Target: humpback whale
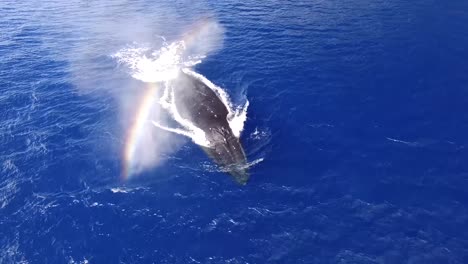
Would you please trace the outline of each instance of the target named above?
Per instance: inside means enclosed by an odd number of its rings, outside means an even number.
[[[225,104],[216,92],[199,79],[180,70],[178,77],[171,82],[172,96],[172,102],[181,118],[188,121],[196,127],[194,129],[203,131],[204,136],[207,144],[200,144],[202,148],[213,161],[225,171],[229,173],[239,184],[244,185],[248,182],[249,174],[247,167],[247,161],[245,153],[239,138],[235,136],[229,124],[228,119],[229,112]],[[156,124],[158,127],[164,128]]]

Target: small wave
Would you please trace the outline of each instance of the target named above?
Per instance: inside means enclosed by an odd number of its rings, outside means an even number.
[[[263,157],[270,151],[271,145],[272,135],[271,131],[266,128],[262,128],[256,127],[252,133],[247,137],[247,141],[246,141],[248,148],[248,150],[247,155],[252,158],[259,158]]]
[[[269,131],[259,129],[257,126],[254,131],[254,132],[251,133],[249,138],[255,140],[261,140],[269,138],[272,135],[269,132]]]
[[[2,209],[6,207],[14,198],[17,192],[19,192],[18,181],[14,178],[8,178],[8,179],[0,183],[0,209]]]
[[[404,144],[408,146],[415,147],[419,147],[423,146],[423,144],[419,142],[414,142],[406,141],[398,139],[387,137],[386,138],[387,140],[398,143]]]
[[[146,190],[146,188],[142,187],[130,187],[126,186],[128,187],[113,187],[109,189],[110,188],[106,188],[103,190],[109,190],[113,193],[131,193],[135,191],[144,190]]]
[[[111,188],[110,190],[114,193],[128,193],[129,191],[129,190],[122,188]]]
[[[9,159],[8,159],[3,162],[3,164],[2,169],[4,173],[6,172],[10,172],[15,173],[15,174],[19,172],[18,167],[14,164],[13,160]]]

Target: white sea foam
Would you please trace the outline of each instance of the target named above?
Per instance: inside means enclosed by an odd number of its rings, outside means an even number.
[[[238,138],[239,138],[244,128],[244,124],[247,118],[247,112],[249,104],[250,103],[247,99],[243,107],[237,107],[235,111],[234,115],[232,119],[228,120],[230,126],[232,130],[234,135]]]
[[[129,191],[127,189],[123,188],[111,188],[110,190],[114,193],[128,193]]]

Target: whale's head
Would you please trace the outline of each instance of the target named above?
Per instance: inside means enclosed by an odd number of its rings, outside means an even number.
[[[206,153],[220,166],[222,170],[230,174],[234,178],[236,182],[242,185],[246,184],[249,178],[248,166],[246,156],[242,146],[238,138],[234,136],[229,127],[219,127],[210,129],[207,137],[211,144],[209,147],[203,147]]]
[[[238,168],[234,168],[226,171],[235,179],[235,181],[241,185],[246,185],[249,179],[249,174],[248,169],[244,166],[237,165]]]

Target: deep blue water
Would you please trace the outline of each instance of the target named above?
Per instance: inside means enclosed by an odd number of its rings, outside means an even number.
[[[16,1],[2,0],[0,9],[0,263],[468,263],[468,76],[468,2],[463,0],[443,1],[362,0],[350,1],[157,1]],[[222,172],[205,169],[212,163],[199,147],[187,140],[162,164],[129,181],[121,181],[122,153],[126,128],[121,103],[115,94],[138,95],[143,85],[124,72],[111,57],[112,53],[134,41],[152,41],[156,34],[171,38],[198,19],[207,16],[213,17],[225,28],[224,45],[194,69],[229,92],[233,98],[241,91],[247,95],[250,105],[242,139],[250,160],[264,158],[251,169],[251,178],[247,186],[240,186]]]

